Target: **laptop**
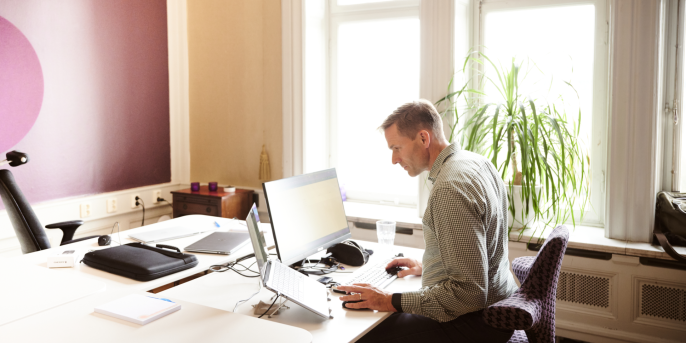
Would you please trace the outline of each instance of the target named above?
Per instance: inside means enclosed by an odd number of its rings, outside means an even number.
[[[190,236],[213,230],[213,228],[204,228],[182,227],[170,227],[172,228],[167,228],[132,234],[128,235],[133,240],[144,243],[148,243],[161,242]]]
[[[208,253],[229,255],[240,249],[247,244],[250,240],[249,234],[245,232],[214,232],[208,236],[186,247],[184,250],[190,252]]]
[[[332,318],[330,314],[329,299],[329,291],[324,285],[296,271],[276,260],[269,260],[265,248],[264,240],[260,234],[257,222],[257,207],[253,205],[246,220],[248,226],[248,230],[255,254],[260,274],[261,281],[264,287],[273,292],[276,293],[324,318]]]

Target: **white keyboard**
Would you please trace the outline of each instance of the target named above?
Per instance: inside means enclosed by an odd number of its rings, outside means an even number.
[[[357,283],[367,283],[379,288],[385,288],[397,278],[397,270],[392,270],[390,274],[385,268],[394,258],[389,258],[373,265],[369,265],[353,274],[353,279],[341,285],[351,285]]]

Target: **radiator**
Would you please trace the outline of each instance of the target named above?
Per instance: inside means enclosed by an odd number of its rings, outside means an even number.
[[[557,292],[557,300],[573,304],[609,309],[611,294],[610,277],[601,276],[562,271],[559,278]]]
[[[679,288],[647,283],[643,283],[640,287],[640,315],[645,316],[679,322],[686,322],[686,289]]]

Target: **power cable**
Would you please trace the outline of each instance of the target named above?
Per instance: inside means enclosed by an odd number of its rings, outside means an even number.
[[[141,226],[144,226],[145,212],[145,206],[143,200],[138,196],[135,197],[136,202],[135,205],[138,206],[142,206],[143,212],[142,222]]]

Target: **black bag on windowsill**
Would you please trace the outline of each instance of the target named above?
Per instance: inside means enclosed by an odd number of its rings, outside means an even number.
[[[658,193],[656,207],[655,222],[653,236],[653,244],[662,246],[667,254],[676,260],[682,263],[686,263],[686,258],[676,252],[672,246],[686,246],[686,193],[664,192]]]

